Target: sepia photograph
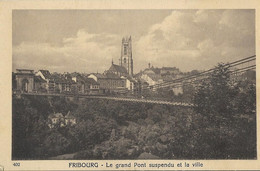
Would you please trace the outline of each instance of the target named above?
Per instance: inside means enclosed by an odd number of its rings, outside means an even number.
[[[12,16],[12,87],[11,146],[11,160],[257,160],[256,80],[256,9],[250,9],[72,9],[12,9]]]

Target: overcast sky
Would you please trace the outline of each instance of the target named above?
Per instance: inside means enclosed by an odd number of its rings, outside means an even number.
[[[102,72],[110,67],[112,58],[118,64],[121,52],[121,41],[123,36],[131,35],[132,39],[134,67],[134,74],[147,67],[149,62],[155,67],[170,66],[180,68],[181,71],[190,71],[194,69],[207,69],[213,67],[219,62],[228,62],[255,54],[255,10],[13,10],[13,71],[18,68],[34,69],[36,71],[40,69],[47,69],[53,72],[82,72],[86,73],[95,72]]]

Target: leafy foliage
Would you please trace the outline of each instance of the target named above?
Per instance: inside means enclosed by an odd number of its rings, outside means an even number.
[[[204,138],[195,140],[200,143],[202,142],[203,149],[199,151],[209,151],[208,155],[213,156],[216,158],[236,158],[235,155],[239,158],[251,158],[256,156],[256,133],[255,135],[256,126],[255,122],[256,98],[255,92],[256,92],[254,81],[244,80],[244,76],[240,81],[232,82],[229,68],[223,64],[219,64],[209,77],[209,79],[203,82],[198,89],[194,97],[195,110],[199,116],[198,118],[200,123],[205,126],[204,128],[200,127],[195,128],[196,132],[193,132]],[[251,135],[249,139],[244,133],[246,132]],[[252,132],[247,132],[250,128]]]
[[[177,98],[184,98],[190,99],[194,94],[195,109],[174,106],[119,102],[115,101],[98,99],[72,100],[60,97],[51,98],[47,97],[24,96],[20,99],[13,96],[13,135],[13,144],[12,155],[13,159],[49,159],[53,157],[60,160],[59,155],[68,154],[73,153],[74,159],[135,159],[142,154],[149,153],[163,159],[251,159],[256,157],[256,117],[255,113],[256,105],[255,83],[249,80],[242,80],[232,84],[228,69],[222,64],[213,72],[208,81],[203,82],[201,86],[196,90],[192,87],[185,87],[186,94]],[[65,114],[69,111],[77,118],[77,124],[62,127],[58,124],[53,128],[48,128],[48,116],[56,111]],[[168,96],[169,93],[161,92]],[[172,99],[177,96],[171,96]]]

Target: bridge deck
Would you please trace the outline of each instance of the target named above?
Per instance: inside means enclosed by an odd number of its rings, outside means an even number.
[[[78,95],[74,95],[58,94],[34,93],[22,93],[21,95],[45,96],[55,96],[72,97],[84,98],[93,99],[105,99],[119,101],[126,101],[140,103],[144,103],[161,104],[167,105],[178,106],[193,107],[194,105],[189,103],[177,102],[166,101],[160,100],[141,99],[136,98],[118,97],[102,96],[84,95],[82,94]]]

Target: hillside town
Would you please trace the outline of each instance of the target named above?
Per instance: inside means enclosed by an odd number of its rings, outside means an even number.
[[[90,74],[76,72],[70,73],[58,73],[54,72],[52,73],[48,70],[41,69],[37,71],[29,69],[16,69],[16,73],[12,73],[13,93],[18,93],[71,93],[92,95],[103,94],[120,94],[124,93],[133,94],[137,92],[140,87],[144,88],[145,87],[151,86],[176,79],[185,76],[178,68],[174,67],[163,67],[159,68],[152,66],[149,62],[148,67],[136,74],[133,74],[133,69],[134,67],[132,53],[132,41],[130,36],[122,39],[121,53],[121,57],[118,65],[113,62],[113,58],[109,68],[102,73],[88,73]],[[172,90],[177,94],[183,92],[180,88],[176,88]]]

